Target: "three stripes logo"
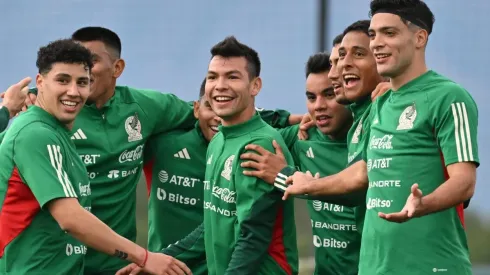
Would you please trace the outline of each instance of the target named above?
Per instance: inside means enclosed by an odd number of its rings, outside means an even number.
[[[74,140],[86,140],[87,138],[83,131],[79,128],[72,136],[71,139]]]
[[[456,148],[458,160],[460,162],[465,161],[474,161],[472,142],[466,107],[465,102],[458,102],[456,103],[452,103],[451,106],[454,122],[454,131]]]
[[[314,158],[314,154],[312,149],[310,146],[306,153],[306,155],[307,157],[312,159]]]
[[[63,189],[64,193],[66,197],[72,197],[76,198],[77,196],[75,191],[69,179],[67,173],[63,169],[62,165],[63,161],[63,157],[60,150],[60,146],[56,145],[47,145],[47,149],[50,157],[50,161],[57,174],[58,179]]]
[[[186,148],[183,149],[174,154],[174,157],[184,159],[191,159]]]

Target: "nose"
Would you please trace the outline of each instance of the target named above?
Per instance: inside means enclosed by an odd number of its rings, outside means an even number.
[[[323,96],[319,96],[315,102],[314,107],[314,108],[316,111],[325,110],[326,108],[326,101],[324,97]]]
[[[340,66],[338,67],[341,67],[341,70],[348,68],[351,68],[353,63],[353,59],[351,54],[349,53],[347,53],[341,61],[339,59]]]
[[[218,77],[216,81],[215,89],[220,91],[225,90],[227,89],[228,85],[228,83],[226,77]]]
[[[214,121],[220,124],[222,123],[222,119],[216,115],[215,115],[213,119],[216,120]]]
[[[72,82],[74,83],[70,83],[72,84],[68,86],[67,95],[75,97],[75,96],[79,96],[80,95],[79,88],[76,82]]]
[[[377,50],[381,49],[383,45],[382,37],[379,35],[374,35],[371,37],[370,44],[370,48],[373,53]]]
[[[340,75],[338,64],[332,64],[331,68],[327,76],[330,80],[335,80],[339,79]]]

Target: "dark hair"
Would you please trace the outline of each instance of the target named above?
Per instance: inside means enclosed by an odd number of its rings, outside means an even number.
[[[408,21],[421,28],[426,30],[430,34],[432,31],[435,20],[434,15],[426,3],[420,0],[373,0],[370,4],[370,17],[379,12],[386,12],[398,15],[401,19],[404,24],[408,25]]]
[[[201,84],[200,88],[199,99],[200,99],[204,96],[205,92],[205,89],[206,79],[205,77]]]
[[[341,34],[337,35],[333,40],[332,45],[334,47],[342,42],[343,36],[344,36],[342,32]]]
[[[351,32],[360,32],[365,33],[368,37],[369,35],[370,20],[358,20],[347,27],[343,32],[343,36]]]
[[[121,41],[118,35],[114,32],[106,28],[100,27],[85,27],[75,31],[72,35],[72,39],[77,41],[84,42],[99,41],[103,43],[106,47],[114,51],[115,58],[120,58],[122,49]]]
[[[329,54],[322,52],[320,52],[309,57],[309,58],[307,62],[305,70],[306,72],[306,76],[307,78],[309,74],[314,73],[314,74],[319,73],[327,72],[329,71],[331,67]]]
[[[85,69],[89,71],[93,68],[92,55],[89,50],[74,41],[70,39],[62,39],[51,42],[47,45],[40,48],[38,52],[37,58],[36,65],[40,74],[45,74],[49,72],[52,68],[53,64],[57,63],[74,64],[80,64],[84,65]]]
[[[226,58],[231,57],[244,57],[247,61],[247,69],[250,79],[260,76],[261,64],[258,54],[255,50],[246,45],[241,43],[233,36],[229,36],[222,41],[213,46],[210,51],[212,57],[217,56],[221,56]]]

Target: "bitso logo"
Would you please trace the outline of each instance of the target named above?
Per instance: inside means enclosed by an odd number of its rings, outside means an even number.
[[[157,191],[157,198],[162,201],[166,199],[167,195],[166,191],[164,189],[160,188],[158,188]]]
[[[321,201],[315,200],[312,202],[313,208],[317,211],[321,211],[323,207],[323,203]]]
[[[384,200],[377,198],[369,198],[367,203],[366,208],[369,210],[375,208],[387,208],[391,207],[391,202],[392,204],[393,200]]]
[[[159,182],[160,181],[162,183],[166,183],[168,180],[168,173],[166,171],[162,170],[158,173]]]
[[[313,235],[313,243],[315,247],[335,248],[340,249],[346,249],[348,245],[348,242],[336,240],[337,239],[331,238],[321,239],[319,236],[315,235]]]
[[[396,130],[406,130],[411,129],[413,128],[413,124],[416,118],[417,114],[416,108],[415,107],[415,103],[413,103],[413,104],[405,109],[402,113],[399,118],[399,123]]]
[[[128,142],[130,142],[137,141],[142,139],[141,130],[141,125],[140,121],[138,117],[138,113],[136,112],[134,116],[131,116],[126,119],[125,124],[125,128],[128,135]]]
[[[68,243],[66,246],[66,254],[67,256],[71,256],[73,254],[79,255],[81,254],[85,255],[87,251],[87,247],[83,245],[78,245],[80,246],[73,245]]]

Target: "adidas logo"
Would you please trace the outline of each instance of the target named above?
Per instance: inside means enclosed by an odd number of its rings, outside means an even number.
[[[187,159],[191,159],[186,148],[183,149],[178,152],[174,154],[174,157],[178,158]]]
[[[87,138],[83,131],[79,128],[72,136],[71,139],[73,140],[77,139],[75,140],[86,140]]]
[[[310,146],[306,153],[306,155],[308,158],[312,158],[312,159],[314,158],[314,154],[312,149]]]

